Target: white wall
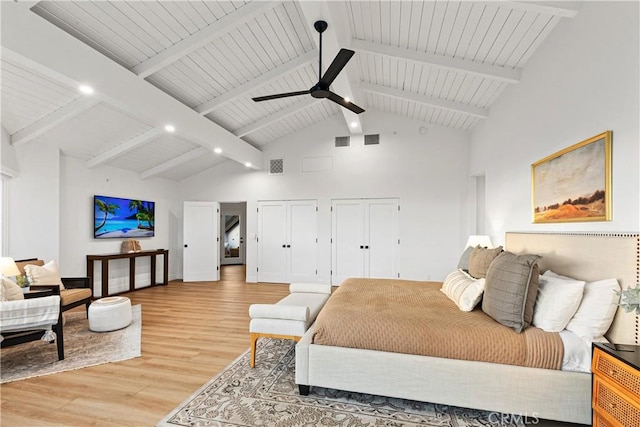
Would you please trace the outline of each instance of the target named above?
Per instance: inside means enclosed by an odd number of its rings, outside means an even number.
[[[257,200],[317,199],[319,208],[319,280],[328,283],[330,279],[331,257],[330,249],[331,219],[330,207],[332,198],[362,198],[399,197],[401,206],[400,219],[401,246],[400,257],[401,278],[425,280],[428,275],[433,279],[443,279],[457,263],[460,251],[468,233],[467,201],[468,134],[451,129],[432,128],[423,136],[417,132],[424,123],[371,111],[361,117],[367,133],[381,133],[379,146],[363,146],[363,136],[352,136],[350,147],[334,148],[334,137],[348,135],[342,116],[338,115],[268,145],[264,150],[265,170],[249,171],[234,162],[228,162],[215,169],[200,174],[180,182],[180,193],[186,200],[247,201],[247,277],[249,281],[256,281],[257,249],[256,245],[257,221]],[[331,156],[333,166],[331,171],[301,173],[301,158]],[[285,162],[285,175],[271,176],[266,172],[269,159],[283,157]]]
[[[83,161],[62,155],[61,159],[60,200],[61,207],[60,224],[60,262],[62,273],[67,276],[86,275],[86,254],[119,253],[122,239],[109,239],[99,240],[93,238],[93,195],[99,195],[155,201],[155,236],[150,238],[139,238],[142,249],[169,249],[169,279],[176,279],[179,269],[176,263],[181,243],[178,239],[178,224],[182,204],[176,202],[177,184],[171,181],[159,179],[140,180],[138,174],[106,166],[90,169],[86,168]],[[110,261],[109,267],[110,279],[110,293],[128,290],[128,259]],[[150,257],[141,257],[136,260],[136,286],[140,287],[150,284]],[[94,287],[94,295],[100,295],[100,263],[96,263]],[[157,281],[162,277],[163,258],[158,257],[157,272]]]
[[[486,231],[496,243],[503,243],[505,231],[638,231],[640,227],[640,199],[639,68],[639,2],[582,2],[580,12],[572,19],[565,19],[560,23],[527,64],[520,83],[508,88],[491,109],[489,119],[475,128],[472,134],[470,175],[486,174]],[[531,203],[531,164],[564,148],[605,131],[613,130],[613,220],[609,222],[593,222],[546,224],[532,224]]]

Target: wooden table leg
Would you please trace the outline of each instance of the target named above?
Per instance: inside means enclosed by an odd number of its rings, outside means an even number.
[[[133,257],[129,259],[130,264],[129,271],[129,290],[134,292],[135,288],[135,261],[136,259],[137,258]]]
[[[101,265],[102,263],[102,281],[101,285],[102,289],[102,292],[101,296],[106,298],[109,294],[109,286],[108,261],[107,259],[103,259]]]

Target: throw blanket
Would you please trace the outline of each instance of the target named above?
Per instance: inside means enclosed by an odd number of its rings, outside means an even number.
[[[527,328],[523,333],[519,334],[495,321],[478,308],[470,312],[462,312],[440,289],[442,283],[399,280],[351,278],[345,281],[330,298],[318,316],[314,327],[313,344],[365,349],[505,364],[548,369],[561,369],[563,353],[563,345],[559,334],[546,332],[534,327]]]

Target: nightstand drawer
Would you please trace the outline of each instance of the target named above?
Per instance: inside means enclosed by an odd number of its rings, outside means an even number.
[[[607,378],[627,391],[636,398],[640,399],[640,378],[636,370],[601,351],[598,350],[594,352],[593,373],[599,377],[603,378]]]
[[[594,377],[593,390],[594,395],[593,398],[594,410],[603,415],[603,418],[609,418],[603,414],[607,414],[619,423],[620,426],[640,426],[640,408],[621,396],[619,391],[612,388],[609,384],[602,381],[597,377]],[[609,423],[603,424],[608,425]]]

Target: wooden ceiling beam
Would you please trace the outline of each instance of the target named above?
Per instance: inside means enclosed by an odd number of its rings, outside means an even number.
[[[206,115],[216,110],[221,107],[226,103],[237,97],[240,97],[263,85],[292,72],[314,60],[317,62],[317,51],[311,51],[285,63],[280,66],[261,75],[260,76],[230,90],[194,108],[199,114]]]
[[[482,77],[509,83],[518,83],[520,80],[520,70],[497,66],[469,60],[444,56],[403,48],[375,43],[362,40],[353,40],[351,46],[357,51],[403,60],[416,63],[479,76]]]
[[[488,118],[489,111],[487,109],[470,106],[466,104],[459,103],[424,95],[413,93],[384,86],[363,82],[360,86],[360,90],[367,92],[374,93],[406,101],[414,102],[465,114],[477,117],[484,119]]]
[[[278,6],[282,2],[274,1],[252,1],[233,12],[224,16],[215,22],[192,34],[154,56],[135,66],[130,70],[135,74],[143,78],[148,76],[154,73],[185,56],[191,52],[205,45],[211,41],[225,34],[235,28]]]

